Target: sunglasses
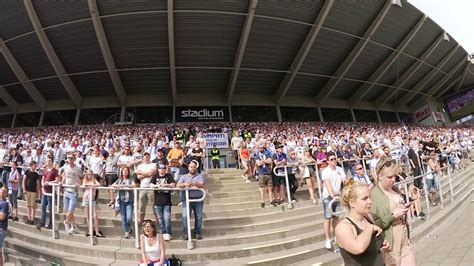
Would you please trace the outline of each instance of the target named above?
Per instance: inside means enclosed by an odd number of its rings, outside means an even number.
[[[165,167],[159,167],[158,169],[162,170],[167,168]]]
[[[333,158],[329,159],[329,161],[335,161],[336,159],[337,158]]]
[[[379,175],[379,174],[384,167],[391,167],[391,166],[396,164],[396,161],[393,159],[383,159],[377,164],[376,171],[377,175]],[[385,156],[384,158],[386,158]]]

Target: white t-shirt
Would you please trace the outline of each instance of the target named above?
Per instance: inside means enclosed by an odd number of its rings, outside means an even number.
[[[147,172],[156,169],[156,164],[149,162],[151,163],[143,163],[139,165],[138,165],[137,169],[138,171]],[[148,176],[150,177],[144,177],[140,182],[140,187],[143,188],[148,188],[150,184],[151,178],[153,176]]]
[[[127,164],[132,160],[132,156],[128,155],[120,155],[118,159],[118,163],[123,163]]]
[[[238,150],[243,141],[243,138],[239,136],[234,136],[231,140],[231,145],[233,150]]]
[[[344,172],[343,168],[336,166],[335,170],[331,169],[331,167],[327,166],[322,172],[322,176],[321,180],[323,181],[328,179],[330,183],[335,194],[340,194],[342,183],[345,179],[346,175]],[[323,186],[323,190],[322,195],[323,198],[326,198],[330,196],[326,186]]]
[[[101,172],[104,161],[101,157],[97,156],[93,156],[89,158],[89,166],[91,170],[92,170],[94,174],[98,174]]]

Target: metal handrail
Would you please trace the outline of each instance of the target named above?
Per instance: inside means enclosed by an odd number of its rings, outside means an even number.
[[[162,188],[120,188],[96,186],[86,186],[62,185],[56,182],[49,182],[41,187],[44,195],[53,197],[52,204],[52,225],[53,239],[57,238],[54,209],[55,205],[54,198],[57,190],[61,187],[81,189],[89,189],[89,221],[88,228],[89,226],[90,244],[95,246],[96,241],[93,235],[93,229],[92,192],[93,189],[102,190],[124,190],[133,191],[134,204],[135,247],[140,249],[138,223],[138,192],[141,190],[150,191],[148,190],[157,191],[155,190],[164,191],[184,191],[185,193],[187,217],[188,239],[187,245],[188,249],[193,249],[194,245],[192,241],[190,222],[190,213],[189,202],[201,202],[205,200],[207,194],[205,189],[201,188]],[[197,190],[201,191],[203,196],[197,199],[189,199],[189,190]],[[45,193],[44,186],[53,186],[52,193]],[[59,193],[58,195],[58,203],[59,201]]]
[[[331,215],[332,216],[339,216],[345,212],[343,209],[339,211],[334,212],[332,207],[336,202],[340,202],[339,198],[331,198],[333,199],[329,202],[328,206],[329,212]]]
[[[429,192],[426,185],[426,176],[432,174],[438,173],[438,171],[431,171],[414,177],[410,177],[395,183],[394,185],[398,187],[398,186],[403,185],[405,190],[405,200],[408,204],[410,195],[409,197],[408,183],[410,183],[417,179],[422,178],[426,206],[427,216],[428,221],[431,217],[431,208],[428,196]],[[436,186],[439,190],[441,206],[441,209],[444,209],[444,202],[442,189],[440,179],[435,177]],[[451,201],[455,200],[453,195],[454,195],[453,191],[452,180],[448,166],[443,167],[439,169],[441,170],[448,169],[448,178],[450,189],[451,197]],[[413,230],[413,220],[411,216],[411,211],[408,214],[408,223],[411,230]]]
[[[287,195],[288,204],[287,205],[289,209],[292,209],[293,205],[292,204],[291,195],[289,185],[288,173],[287,168],[289,166],[285,165],[281,165],[283,166],[277,166],[273,168],[273,173],[277,176],[284,176],[285,178],[286,185]],[[281,169],[282,168],[284,169],[284,173],[282,175],[281,173],[276,171],[277,169]]]

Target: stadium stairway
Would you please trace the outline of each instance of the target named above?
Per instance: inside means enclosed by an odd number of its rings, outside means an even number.
[[[203,239],[195,242],[195,249],[188,250],[186,244],[182,239],[181,208],[174,206],[172,210],[172,222],[173,240],[167,244],[167,255],[175,254],[188,265],[310,265],[319,264],[338,265],[342,262],[340,256],[325,249],[322,226],[323,220],[322,206],[313,204],[310,200],[306,187],[300,188],[297,192],[298,201],[290,211],[283,206],[260,208],[259,196],[256,182],[246,183],[240,176],[241,172],[233,169],[210,170],[206,175],[206,187],[208,194],[204,208]],[[22,223],[26,216],[26,202],[19,201],[20,222],[9,222],[9,230],[5,250],[8,262],[19,265],[40,265],[55,262],[61,265],[136,265],[140,258],[140,251],[134,247],[134,239],[123,239],[120,216],[115,217],[112,209],[105,204],[108,202],[106,192],[100,191],[98,206],[101,230],[107,238],[97,238],[97,245],[91,245],[85,234],[87,227],[82,206],[77,208],[75,214],[79,232],[72,236],[64,232],[63,220],[65,216],[64,212],[56,215],[59,239],[52,239],[50,230],[41,229]],[[428,225],[435,224],[449,214],[449,210],[459,205],[460,199],[470,194],[474,172],[474,164],[470,164],[468,168],[453,175],[453,189],[456,197],[454,201],[447,200],[443,210],[438,206],[432,210],[431,219],[427,222],[416,220],[413,231],[415,238],[429,230]],[[441,183],[444,198],[450,194],[448,178],[442,178]],[[147,208],[147,217],[151,212],[151,208]],[[40,215],[37,210],[37,223]]]

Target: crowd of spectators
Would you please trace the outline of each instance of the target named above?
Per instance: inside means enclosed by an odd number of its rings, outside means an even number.
[[[349,123],[202,123],[197,124],[116,126],[108,125],[1,129],[0,136],[1,183],[8,185],[13,210],[11,219],[18,220],[16,200],[24,198],[28,201],[28,219],[24,222],[32,225],[37,202],[41,202],[41,222],[36,226],[50,228],[45,219],[51,220],[51,197],[42,195],[41,185],[47,193],[51,191],[47,183],[53,181],[66,185],[111,186],[118,190],[107,192],[110,207],[121,213],[125,238],[130,238],[133,200],[126,189],[134,187],[150,188],[182,188],[187,187],[204,188],[204,179],[201,174],[207,145],[204,133],[228,133],[231,148],[247,182],[258,181],[261,197],[261,207],[266,207],[265,194],[269,195],[269,203],[275,206],[286,201],[285,186],[290,185],[290,201],[297,201],[296,191],[299,186],[307,186],[312,201],[316,204],[315,185],[332,172],[323,173],[325,168],[332,165],[330,161],[334,158],[338,173],[349,179],[354,178],[372,188],[377,181],[375,168],[381,157],[393,157],[400,167],[399,180],[450,164],[452,169],[463,167],[461,158],[465,158],[470,151],[474,137],[474,130],[470,127],[446,128],[395,124]],[[140,223],[145,219],[146,206],[153,206],[155,220],[159,222],[165,240],[171,240],[170,208],[172,204],[170,191],[140,192],[138,205]],[[77,201],[77,189],[67,186],[64,190],[64,208],[67,212],[64,228],[71,234],[75,234],[74,212]],[[94,219],[94,235],[103,236],[97,221],[96,203],[98,190],[90,194],[84,192],[82,207],[93,208],[93,218],[86,213],[87,219]],[[202,202],[192,202],[191,207],[196,221],[194,235],[197,239],[201,239],[202,213]],[[418,197],[423,184],[416,181],[408,193]],[[289,185],[280,174],[275,175],[272,169],[279,165],[278,174],[287,166]],[[187,239],[185,204],[181,204],[183,209],[184,239]],[[425,156],[437,154],[431,163],[425,163]],[[200,191],[193,191],[190,196],[194,198],[200,198]],[[93,198],[92,206],[89,206],[88,196]],[[413,213],[420,215],[421,211],[417,208]],[[184,199],[181,195],[178,201],[182,203]],[[330,194],[335,191],[322,192]]]

